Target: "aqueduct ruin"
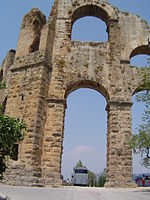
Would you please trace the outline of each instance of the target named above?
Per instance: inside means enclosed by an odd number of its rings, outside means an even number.
[[[91,88],[101,93],[105,98],[107,102],[107,113],[108,117],[107,122],[107,187],[128,187],[133,186],[132,179],[132,151],[128,143],[128,139],[131,135],[131,119],[132,95],[138,91],[145,89],[141,71],[149,74],[149,70],[134,67],[130,65],[130,58],[139,54],[145,54],[150,55],[150,44],[148,44],[148,38],[150,38],[150,28],[144,20],[137,16],[129,13],[121,12],[115,7],[103,0],[55,0],[48,22],[44,15],[36,8],[32,9],[29,13],[24,16],[21,27],[16,52],[12,50],[8,53],[6,58],[3,63],[3,73],[7,83],[7,88],[1,95],[2,101],[7,97],[6,109],[5,114],[21,118],[27,123],[27,133],[23,142],[19,144],[19,151],[18,160],[9,163],[3,180],[9,184],[20,185],[45,185],[58,186],[62,184],[61,175],[61,164],[63,148],[64,126],[64,121],[67,96],[73,91],[80,88]],[[108,42],[102,42],[100,43],[71,41],[71,37],[72,27],[75,21],[85,16],[94,16],[102,20],[106,23],[108,35]]]

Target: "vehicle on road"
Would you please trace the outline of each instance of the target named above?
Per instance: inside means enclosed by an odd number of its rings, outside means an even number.
[[[85,167],[75,167],[73,170],[72,178],[72,182],[74,186],[87,186],[88,184],[88,169]]]

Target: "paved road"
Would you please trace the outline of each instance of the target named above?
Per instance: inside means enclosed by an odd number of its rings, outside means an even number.
[[[146,188],[126,189],[117,189],[97,188],[90,188],[74,187],[54,188],[35,188],[17,187],[13,187],[4,185],[0,185],[0,196],[6,197],[4,196],[8,196],[10,200],[111,200],[150,200],[150,188]]]

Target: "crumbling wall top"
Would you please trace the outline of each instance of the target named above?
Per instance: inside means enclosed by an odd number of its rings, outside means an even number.
[[[29,53],[39,50],[39,46],[40,40],[41,31],[43,27],[46,23],[46,18],[41,11],[36,8],[33,8],[33,9],[23,17],[23,19],[20,31],[18,43],[17,45],[16,56],[17,57],[23,56]]]
[[[29,13],[26,14],[23,18],[23,19],[22,23],[21,28],[24,28],[24,26],[31,26],[32,24],[33,28],[38,28],[39,25],[41,29],[46,22],[46,18],[44,14],[37,8],[32,8]]]

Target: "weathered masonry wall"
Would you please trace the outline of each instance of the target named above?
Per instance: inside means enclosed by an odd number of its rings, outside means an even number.
[[[107,112],[108,116],[107,123],[107,187],[129,187],[133,186],[132,179],[132,152],[128,144],[128,140],[131,136],[131,109],[132,105],[131,98],[134,93],[145,88],[141,72],[143,70],[148,74],[150,73],[148,69],[139,69],[130,65],[130,58],[139,54],[146,54],[150,55],[150,48],[147,41],[150,36],[150,28],[145,21],[138,16],[122,12],[105,1],[99,0],[72,0],[55,0],[50,16],[47,22],[45,16],[37,9],[33,9],[23,17],[17,48],[13,58],[8,56],[3,65],[4,77],[9,84],[6,90],[1,95],[1,102],[7,97],[6,114],[24,119],[27,125],[27,133],[23,142],[19,144],[19,157],[18,161],[10,161],[4,177],[4,182],[15,185],[38,186],[45,185],[56,186],[60,186],[62,182],[61,177],[61,164],[63,149],[64,127],[64,122],[66,106],[66,100],[69,94],[75,90],[81,88],[91,88],[101,93],[105,98],[107,102]],[[108,36],[108,42],[95,43],[93,42],[87,42],[71,41],[72,27],[75,21],[84,16],[94,16],[105,22],[107,26]]]

